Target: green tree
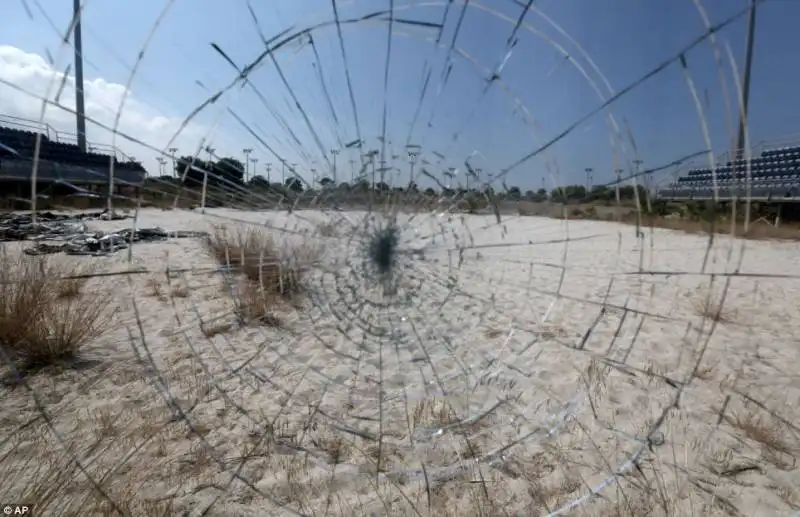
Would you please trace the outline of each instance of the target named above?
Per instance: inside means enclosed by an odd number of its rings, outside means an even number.
[[[285,183],[286,187],[293,191],[298,193],[303,192],[304,189],[302,181],[296,177],[290,177],[285,179]]]
[[[188,186],[198,186],[202,184],[205,170],[211,172],[208,163],[201,159],[193,156],[188,155],[179,157],[175,161],[175,176],[183,180]]]
[[[250,179],[249,184],[252,187],[262,189],[269,189],[270,185],[264,177],[260,175],[255,175]]]
[[[233,183],[242,183],[244,175],[244,166],[242,162],[235,158],[229,157],[223,157],[213,165],[213,171],[215,175],[215,183],[224,183],[225,181]]]

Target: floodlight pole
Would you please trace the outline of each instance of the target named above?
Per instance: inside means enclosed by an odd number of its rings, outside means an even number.
[[[172,147],[167,150],[170,152],[172,160],[173,168],[172,176],[173,175],[174,177],[177,173],[177,170],[175,154],[178,150],[178,148],[174,147]]]
[[[73,0],[74,22],[74,26],[75,80],[77,136],[78,146],[82,153],[86,153],[87,149],[86,136],[84,94],[83,71],[82,41],[81,24],[81,0]]]
[[[410,176],[408,189],[414,181],[414,173],[415,165],[420,151],[414,150],[407,150],[408,155],[410,168]]]
[[[748,20],[748,29],[746,47],[745,64],[742,83],[742,96],[740,110],[740,118],[736,146],[736,158],[740,158],[744,154],[745,138],[745,130],[747,122],[751,71],[754,40],[757,0],[750,0],[750,4]]]
[[[215,149],[208,146],[206,146],[206,151],[209,156],[209,161],[205,164],[201,194],[201,213],[205,215],[206,198],[207,194],[208,174],[208,170],[211,166],[212,162],[212,159],[214,155]]]
[[[259,162],[259,158],[257,157],[253,157],[255,158],[250,158],[250,162],[252,163],[252,172],[250,176],[251,181],[252,179],[257,173],[257,163]]]
[[[337,163],[337,155],[340,153],[340,149],[331,149],[330,152],[332,154],[333,158],[333,179],[334,185],[338,185]]]
[[[253,149],[251,148],[242,149],[245,158],[244,163],[245,168],[243,172],[244,174],[244,178],[243,176],[244,184],[245,182],[246,184],[249,171],[249,155],[252,153]]]

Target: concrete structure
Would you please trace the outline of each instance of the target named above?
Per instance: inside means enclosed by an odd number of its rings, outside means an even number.
[[[108,183],[109,171],[113,163],[114,184],[123,187],[136,187],[144,182],[146,175],[144,168],[137,162],[131,160],[118,151],[97,145],[90,145],[91,151],[84,153],[74,144],[59,138],[60,134],[48,126],[32,121],[3,115],[0,119],[0,184],[31,182],[34,163],[34,156],[38,138],[40,139],[36,173],[37,184],[58,184],[72,186],[79,190]],[[96,151],[105,149],[108,154]]]

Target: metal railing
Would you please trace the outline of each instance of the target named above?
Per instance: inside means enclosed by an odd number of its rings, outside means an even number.
[[[55,132],[55,130],[46,124],[23,118],[10,115],[0,115],[0,123],[12,129],[19,129],[25,131],[39,132],[44,134],[49,139],[51,139],[51,132]]]
[[[56,142],[77,145],[77,134],[65,131],[59,131],[44,122],[40,122],[12,115],[0,114],[0,126],[5,126],[9,128],[42,133],[48,140]],[[111,145],[92,142],[88,142],[87,145],[89,152],[97,152],[112,155],[119,161],[132,161],[132,158],[117,148]]]

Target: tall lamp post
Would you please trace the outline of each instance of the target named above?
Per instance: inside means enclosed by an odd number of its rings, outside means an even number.
[[[250,158],[250,161],[253,165],[252,170],[253,172],[252,176],[255,176],[257,170],[256,167],[259,160],[258,156],[253,158]]]
[[[78,147],[82,153],[86,153],[87,149],[84,97],[83,68],[82,42],[81,19],[81,0],[73,0],[73,8],[74,26],[73,30],[74,42],[75,75],[76,113]]]
[[[736,159],[742,158],[744,154],[745,138],[745,130],[747,122],[752,61],[755,31],[756,10],[757,0],[751,0],[750,4],[748,20],[748,28],[745,61],[742,84],[742,96],[740,116],[736,146]]]
[[[244,176],[244,180],[245,184],[247,182],[247,178],[249,171],[249,155],[252,153],[253,149],[251,148],[243,148],[242,151],[245,157],[244,163],[245,167]]]
[[[201,213],[205,214],[206,196],[207,192],[208,174],[208,169],[211,167],[215,149],[207,145],[206,150],[209,156],[209,159],[204,171],[202,187],[201,196]]]
[[[159,157],[155,158],[159,165],[159,176],[163,176],[164,174],[164,168],[167,161],[166,159],[160,156]]]
[[[178,148],[174,147],[172,147],[168,149],[172,160],[173,168],[173,174],[174,176],[177,172],[176,160],[175,155],[178,151]]]
[[[340,152],[340,149],[331,149],[330,152],[332,154],[333,158],[333,178],[334,184],[338,184],[337,165],[337,157]]]
[[[417,159],[420,153],[419,149],[410,149],[407,151],[408,155],[410,169],[409,186],[414,182],[414,170]]]

